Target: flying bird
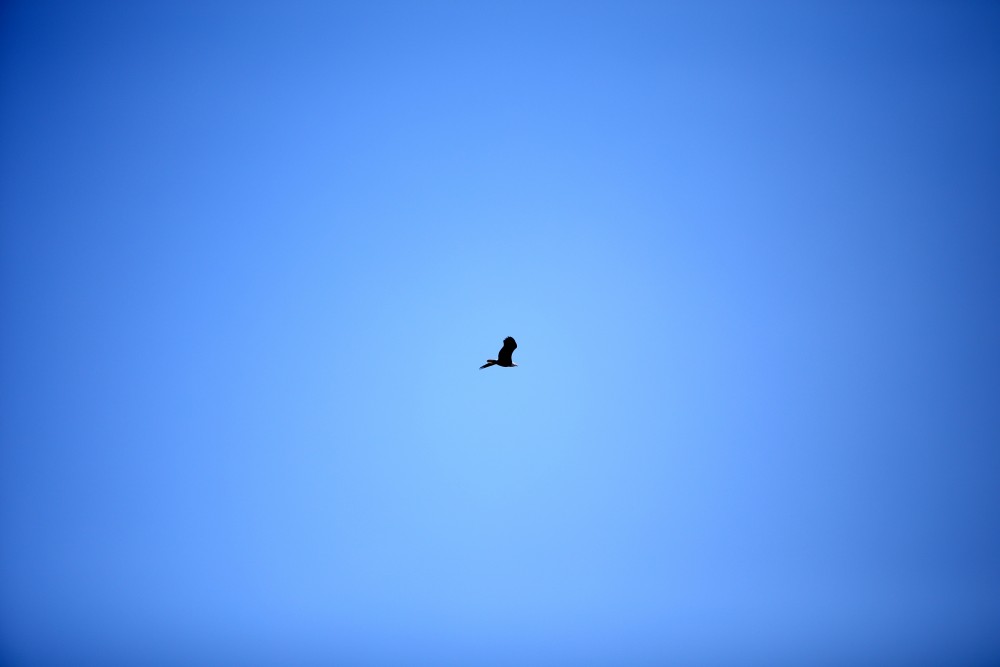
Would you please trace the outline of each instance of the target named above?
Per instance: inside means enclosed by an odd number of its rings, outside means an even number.
[[[504,339],[502,348],[499,352],[496,359],[489,359],[480,369],[495,365],[503,367],[516,367],[517,365],[512,362],[512,355],[517,346],[516,342],[513,338],[508,336]]]

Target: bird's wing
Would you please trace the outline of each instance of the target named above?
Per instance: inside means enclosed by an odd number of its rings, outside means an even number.
[[[503,346],[498,355],[497,361],[501,364],[506,364],[508,365],[512,363],[512,355],[517,346],[516,341],[511,337],[504,338]]]

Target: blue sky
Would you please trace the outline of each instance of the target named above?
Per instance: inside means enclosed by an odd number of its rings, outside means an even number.
[[[505,665],[988,664],[1000,658],[1000,314],[1000,9],[988,2],[768,3],[10,3],[0,10],[0,648],[4,664]],[[509,334],[518,339],[517,368],[477,370]]]

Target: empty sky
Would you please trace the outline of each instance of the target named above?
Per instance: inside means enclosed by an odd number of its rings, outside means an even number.
[[[506,665],[985,664],[1000,659],[1000,17],[995,2],[841,3],[162,3],[6,2],[0,13],[0,650],[4,664]],[[518,339],[517,368],[477,370],[509,334]]]

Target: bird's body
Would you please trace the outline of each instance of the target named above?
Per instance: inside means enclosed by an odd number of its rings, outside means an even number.
[[[517,346],[516,342],[513,338],[508,336],[504,339],[502,348],[498,354],[496,359],[489,359],[480,369],[495,365],[503,367],[516,367],[512,360],[512,355]]]

